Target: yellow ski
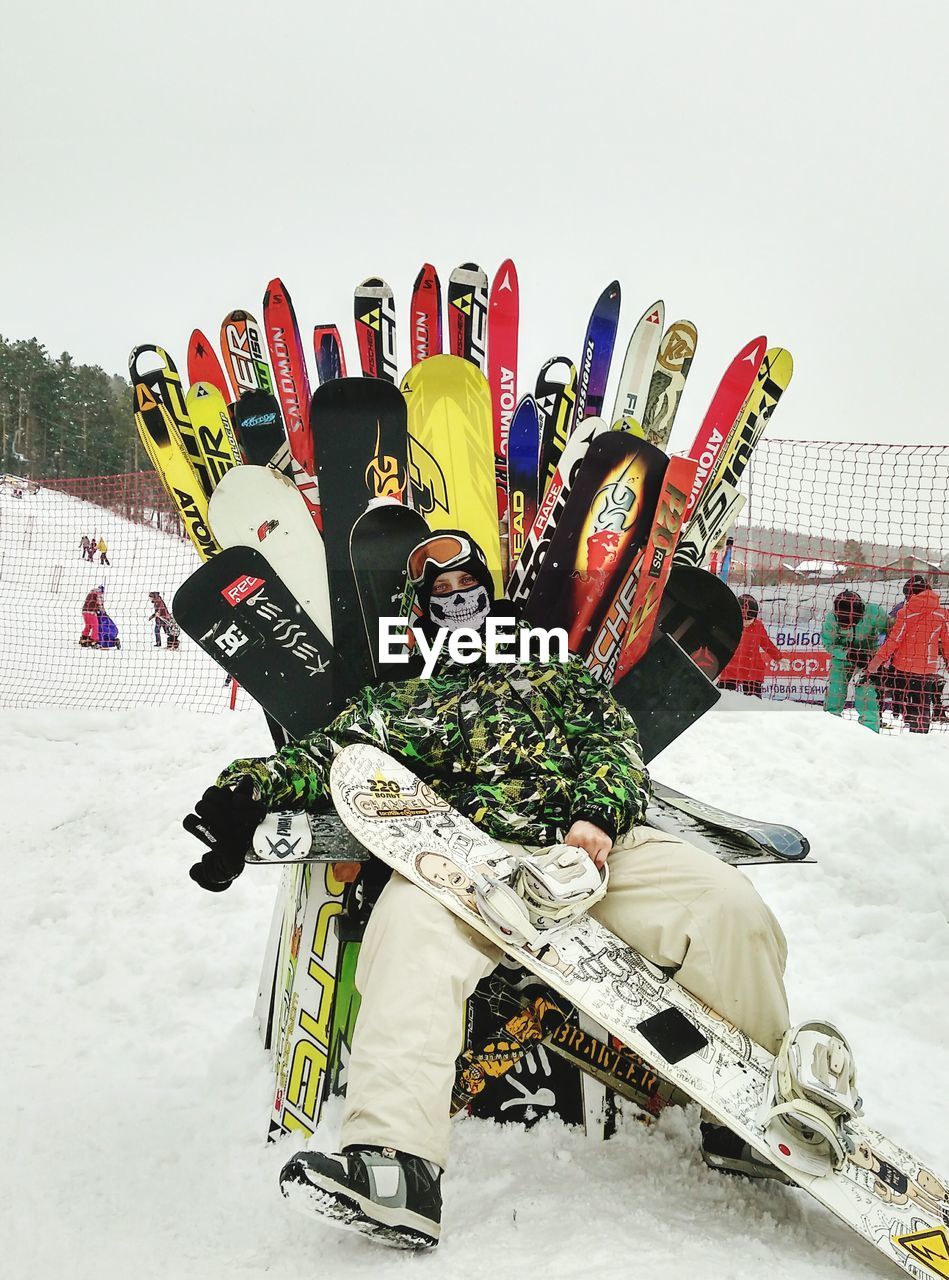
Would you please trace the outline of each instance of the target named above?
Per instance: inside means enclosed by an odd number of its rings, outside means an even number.
[[[144,353],[165,355],[158,348],[140,347],[133,350],[130,360],[130,370],[133,387],[133,409],[135,423],[144,447],[201,558],[207,560],[221,550],[212,534],[208,521],[206,484],[200,477],[163,395],[166,390],[165,375],[169,369],[139,371],[139,357]],[[183,400],[179,396],[180,406],[176,404],[182,416],[187,416]],[[172,390],[169,398],[174,401],[176,393]],[[180,379],[177,386],[180,393]]]
[[[698,503],[693,510],[675,553],[674,564],[704,565],[714,543],[727,532],[745,499],[738,491],[738,482],[763,431],[793,374],[793,362],[790,352],[781,348],[771,348],[765,354],[750,392],[718,455]]]
[[[243,459],[225,401],[220,391],[212,383],[198,382],[190,387],[186,399],[186,408],[198,447],[212,486],[216,487],[223,475],[236,465],[240,465]]]

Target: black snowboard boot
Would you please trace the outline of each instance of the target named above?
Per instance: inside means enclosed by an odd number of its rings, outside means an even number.
[[[391,1247],[414,1249],[432,1248],[439,1240],[441,1210],[440,1169],[429,1161],[390,1148],[353,1146],[336,1155],[304,1150],[291,1157],[280,1173],[281,1190],[294,1207],[308,1213],[314,1211],[340,1227],[364,1233]]]
[[[702,1121],[700,1126],[702,1137],[702,1156],[707,1165],[719,1172],[742,1175],[757,1179],[771,1179],[786,1183],[790,1180],[773,1164],[754,1150],[745,1140],[724,1126]]]

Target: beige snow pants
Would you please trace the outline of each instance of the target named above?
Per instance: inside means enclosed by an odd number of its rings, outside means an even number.
[[[374,1144],[395,1148],[446,1166],[450,1130],[449,1110],[457,1056],[461,1049],[464,1003],[479,981],[494,969],[502,952],[424,891],[395,874],[382,893],[367,924],[355,979],[362,1001],[352,1046],[340,1145]],[[620,836],[609,857],[610,881],[607,894],[590,913],[655,964],[676,970],[677,981],[773,1053],[790,1023],[783,979],[787,947],[781,928],[750,882],[739,871],[672,835],[642,826]]]

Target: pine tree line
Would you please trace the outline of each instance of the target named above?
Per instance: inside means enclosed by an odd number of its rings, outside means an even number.
[[[138,442],[131,411],[131,391],[127,381],[96,366],[77,364],[67,352],[54,359],[37,339],[9,341],[0,334],[0,471],[36,479],[111,474],[149,469],[149,462]]]

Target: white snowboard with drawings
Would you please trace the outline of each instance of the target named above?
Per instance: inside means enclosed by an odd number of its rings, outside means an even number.
[[[821,1176],[805,1175],[778,1159],[764,1144],[757,1115],[774,1058],[587,915],[550,933],[547,944],[532,949],[504,944],[503,949],[585,1012],[764,1155],[778,1163],[786,1174],[894,1262],[914,1277],[949,1276],[949,1194],[947,1184],[894,1143],[858,1120],[846,1126],[854,1151],[839,1170]],[[477,913],[473,874],[508,856],[505,850],[447,804],[406,768],[374,746],[352,745],[338,753],[330,770],[333,799],[344,823],[367,849],[501,947],[498,937]]]

